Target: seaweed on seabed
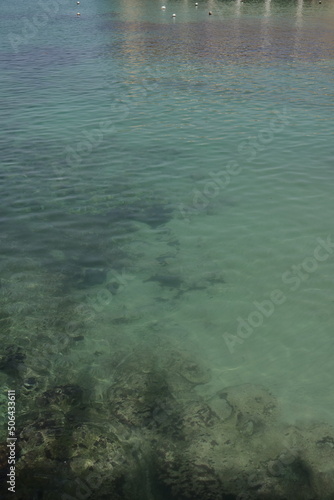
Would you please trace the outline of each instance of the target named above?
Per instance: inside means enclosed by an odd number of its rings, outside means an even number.
[[[17,463],[17,499],[22,500],[29,498],[36,498],[56,500],[60,497],[58,488],[63,488],[67,483],[73,484],[77,476],[73,474],[69,466],[75,445],[75,439],[73,434],[78,427],[88,419],[86,412],[88,408],[84,398],[85,389],[77,384],[55,385],[35,398],[30,400],[32,405],[32,411],[26,413],[20,420],[20,446],[23,452],[21,458]],[[41,496],[37,495],[40,490]]]
[[[0,355],[0,370],[8,374],[8,375],[15,376],[19,375],[20,369],[22,366],[26,357],[19,346],[12,345],[8,345]]]
[[[58,271],[60,271],[63,277],[62,282],[62,288],[64,292],[73,289],[73,288],[80,289],[88,288],[92,286],[103,284],[106,279],[107,272],[105,267],[94,267],[86,268],[82,265],[73,260],[65,262],[60,263]]]
[[[153,228],[155,228],[168,222],[172,219],[172,212],[170,208],[169,208],[167,204],[159,203],[156,202],[144,207],[142,213],[139,213],[137,220],[143,222],[147,224]]]
[[[121,205],[114,208],[107,213],[108,218],[115,222],[130,220],[145,223],[154,229],[168,222],[172,219],[172,210],[168,204],[156,201],[152,201],[145,199]]]
[[[72,283],[72,286],[79,289],[93,287],[91,286],[100,285],[105,282],[107,276],[107,272],[105,268],[92,268],[84,269],[79,267],[73,266],[74,271],[73,274],[68,277]]]

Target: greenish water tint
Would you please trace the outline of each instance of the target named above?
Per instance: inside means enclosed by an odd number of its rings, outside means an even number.
[[[247,383],[266,385],[279,399],[286,422],[321,420],[333,423],[334,402],[331,388],[334,374],[333,355],[334,248],[333,217],[334,5],[333,1],[205,1],[167,0],[165,10],[154,0],[96,0],[92,3],[9,1],[2,2],[0,23],[1,121],[0,151],[1,255],[0,320],[3,351],[0,360],[0,384],[22,392],[21,412],[30,416],[32,399],[56,386],[80,385],[89,404],[102,406],[124,360],[146,350],[163,362],[165,345],[199,358],[212,377],[195,388],[204,397],[224,387]],[[82,419],[96,426],[96,408]],[[101,411],[98,418],[105,423],[110,415]]]

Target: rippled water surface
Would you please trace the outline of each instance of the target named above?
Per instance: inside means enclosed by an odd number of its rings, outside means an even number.
[[[78,7],[75,2],[2,1],[0,31],[0,94],[1,296],[0,319],[3,350],[0,375],[1,385],[23,391],[21,411],[29,413],[33,396],[58,385],[83,384],[88,401],[103,401],[122,361],[152,347],[159,360],[163,356],[165,343],[197,357],[211,372],[210,382],[196,386],[198,394],[208,395],[225,386],[247,383],[266,385],[279,399],[284,419],[293,423],[301,419],[333,421],[333,353],[334,249],[333,218],[334,149],[334,4],[331,0],[317,1],[254,0],[210,1],[166,0],[164,11],[157,0],[83,0]]]

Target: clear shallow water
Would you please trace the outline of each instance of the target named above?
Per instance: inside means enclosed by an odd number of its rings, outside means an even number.
[[[333,135],[334,4],[330,2],[200,2],[197,9],[191,2],[166,1],[166,12],[154,1],[98,1],[80,4],[80,19],[76,15],[76,5],[67,4],[47,13],[40,28],[34,27],[40,7],[33,1],[2,5],[0,66],[1,76],[1,265],[3,317],[10,322],[10,329],[2,332],[5,342],[24,348],[28,373],[46,376],[46,386],[77,381],[89,373],[92,399],[102,399],[115,374],[111,353],[120,348],[127,354],[165,339],[186,351],[198,355],[212,371],[211,382],[196,389],[205,396],[223,387],[247,382],[267,385],[279,398],[285,420],[320,419],[333,423],[334,404],[331,391],[333,376],[333,289],[334,251],[322,242],[332,237]],[[274,291],[280,290],[281,303],[269,307],[268,317],[255,305],[272,299]],[[5,388],[15,382],[5,369],[0,376]],[[248,321],[244,336],[237,334],[240,321]]]

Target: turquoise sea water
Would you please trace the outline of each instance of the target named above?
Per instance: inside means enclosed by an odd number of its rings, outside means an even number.
[[[157,0],[101,0],[74,2],[2,1],[0,27],[1,116],[0,159],[1,230],[1,385],[21,393],[17,411],[29,414],[32,399],[56,385],[83,384],[88,401],[102,403],[122,361],[146,349],[163,359],[165,343],[196,357],[211,371],[211,380],[195,389],[205,397],[223,387],[246,383],[261,384],[270,389],[279,400],[285,422],[322,420],[334,424],[333,376],[334,252],[333,214],[334,152],[334,3],[330,1],[212,1],[166,0],[164,11]],[[109,417],[100,412],[101,421]]]

